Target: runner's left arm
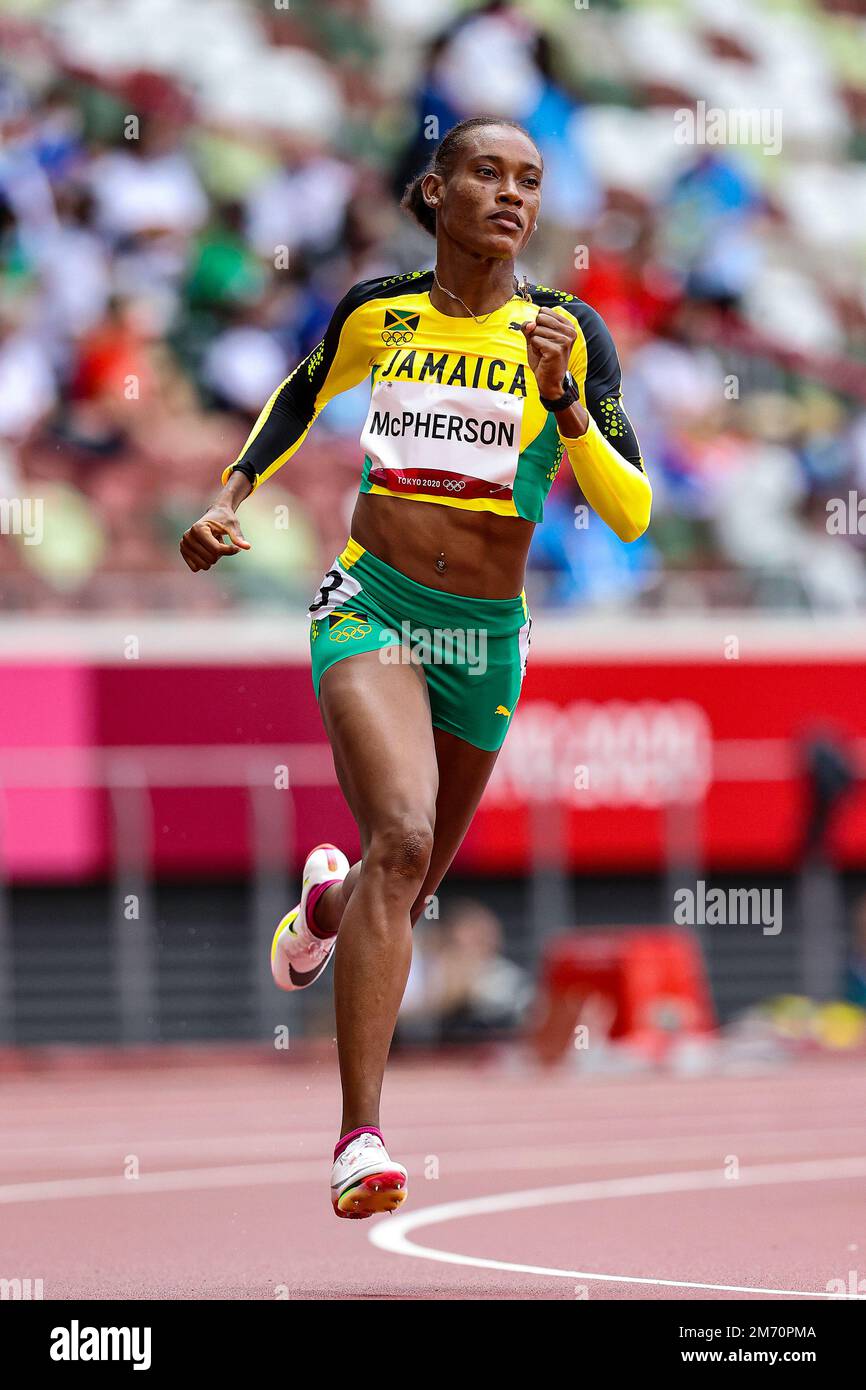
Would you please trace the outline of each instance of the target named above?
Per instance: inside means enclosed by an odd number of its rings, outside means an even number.
[[[636,434],[622,404],[621,368],[611,335],[601,316],[586,305],[580,321],[584,341],[577,340],[572,351],[570,369],[577,380],[584,376],[584,396],[589,422],[586,431],[574,439],[561,433],[562,441],[576,479],[591,507],[623,541],[634,541],[647,529],[651,514],[652,489],[646,474]]]

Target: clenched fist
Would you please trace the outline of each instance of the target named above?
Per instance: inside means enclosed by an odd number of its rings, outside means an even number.
[[[527,341],[527,354],[529,365],[535,375],[540,395],[554,400],[562,395],[562,383],[567,371],[572,348],[577,336],[574,326],[567,318],[550,308],[542,307],[534,320],[530,320],[522,325]]]

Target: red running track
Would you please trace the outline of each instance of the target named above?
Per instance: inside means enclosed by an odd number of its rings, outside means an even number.
[[[852,1058],[802,1061],[750,1074],[693,1078],[589,1079],[531,1071],[514,1060],[393,1062],[386,1082],[385,1131],[392,1153],[410,1169],[409,1199],[397,1215],[339,1222],[329,1208],[328,1180],[337,1104],[336,1062],[286,1055],[281,1059],[13,1073],[0,1082],[0,1278],[42,1278],[45,1298],[700,1299],[735,1297],[802,1300],[866,1282],[866,1063]]]

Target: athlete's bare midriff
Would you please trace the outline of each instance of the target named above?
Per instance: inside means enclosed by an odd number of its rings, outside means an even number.
[[[483,599],[506,599],[518,596],[523,588],[527,555],[535,523],[522,518],[477,511],[465,511],[421,501],[364,493],[358,497],[351,525],[351,536],[369,552],[419,584],[445,592]]]

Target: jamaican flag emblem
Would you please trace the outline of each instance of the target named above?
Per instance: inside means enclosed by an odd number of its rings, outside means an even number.
[[[385,311],[384,324],[384,330],[381,335],[384,343],[389,346],[397,346],[405,344],[411,341],[419,325],[420,314],[409,310],[389,309]]]
[[[367,636],[373,629],[367,614],[357,610],[332,611],[328,616],[329,640],[336,642],[343,643],[353,639],[360,639]]]

